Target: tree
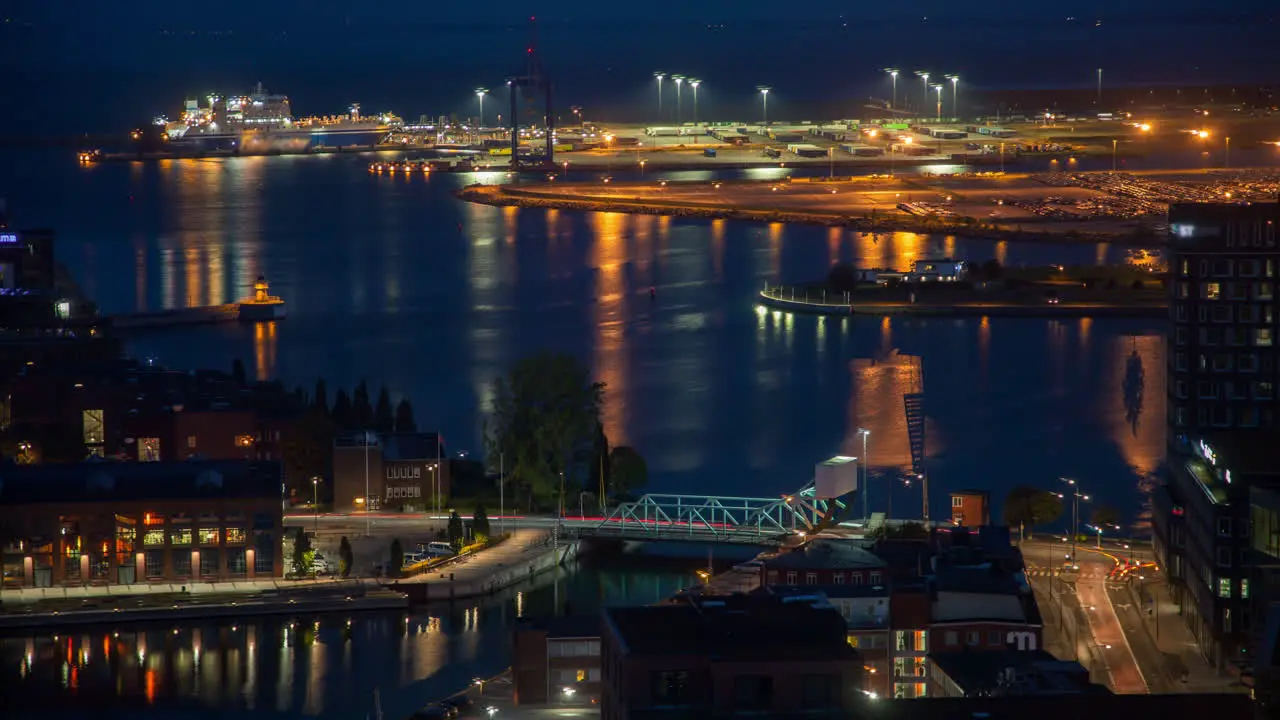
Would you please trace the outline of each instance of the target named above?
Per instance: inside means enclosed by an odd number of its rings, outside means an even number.
[[[340,388],[337,392],[330,414],[335,428],[342,431],[351,430],[355,426],[352,403],[350,398],[344,389]]]
[[[980,267],[980,273],[983,279],[991,281],[1000,279],[1003,274],[1003,268],[1000,262],[996,259],[992,258],[984,262]]]
[[[233,381],[236,385],[243,387],[247,384],[246,372],[243,361],[238,357],[233,360],[231,373]]]
[[[486,540],[490,537],[490,523],[485,509],[482,503],[477,505],[473,513],[473,533],[477,542],[482,542]]]
[[[352,396],[352,420],[355,429],[372,429],[373,415],[373,410],[370,400],[366,381],[362,380],[355,389]]]
[[[311,492],[309,486],[312,477],[328,477],[332,454],[334,425],[328,414],[313,404],[308,408],[293,422],[286,426],[281,438],[281,458],[288,486],[309,496]]]
[[[394,426],[395,431],[401,433],[413,433],[417,431],[417,426],[414,417],[412,405],[408,399],[402,399],[396,406]]]
[[[391,541],[389,562],[387,570],[388,577],[397,578],[402,577],[404,562],[404,553],[400,538],[396,538]]]
[[[312,560],[314,554],[311,548],[310,541],[303,528],[299,527],[296,533],[293,549],[293,553],[292,557],[294,573],[298,575],[312,574]]]
[[[373,425],[374,429],[381,433],[389,433],[393,431],[395,422],[391,400],[387,389],[384,385],[380,390],[373,412]]]
[[[340,574],[343,578],[349,576],[354,563],[353,550],[346,536],[342,536],[340,541],[339,550],[339,563]]]
[[[459,550],[465,543],[463,522],[458,514],[455,510],[451,512],[448,522],[447,535],[448,541],[455,551]]]
[[[312,400],[312,406],[327,415],[329,411],[327,393],[327,386],[323,378],[319,378],[316,382]]]
[[[555,507],[561,490],[561,479],[576,488],[586,476],[582,466],[591,460],[590,451],[600,419],[600,410],[604,385],[591,380],[589,369],[571,356],[544,352],[519,360],[505,375],[494,380],[490,413],[484,422],[488,457],[505,457],[510,485],[517,496],[515,500],[529,509]]]
[[[612,450],[610,457],[611,481],[609,488],[610,495],[616,497],[629,497],[637,490],[647,485],[648,476],[647,471],[647,464],[641,455],[631,446],[618,446]]]
[[[1055,521],[1062,513],[1062,501],[1055,494],[1026,485],[1019,485],[1012,489],[1006,498],[1003,510],[1005,523],[1011,527],[1020,526],[1032,527]]]
[[[1092,510],[1091,517],[1092,524],[1100,527],[1119,526],[1121,522],[1122,518],[1121,514],[1118,509],[1112,506],[1104,504],[1099,504]]]
[[[858,284],[858,271],[851,263],[837,263],[830,268],[827,278],[828,288],[836,292],[853,292],[857,290]]]

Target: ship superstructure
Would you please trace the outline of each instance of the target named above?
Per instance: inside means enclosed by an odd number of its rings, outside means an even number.
[[[402,120],[389,112],[370,117],[361,115],[359,104],[353,104],[344,115],[294,118],[288,96],[268,93],[259,82],[251,94],[224,96],[214,94],[207,97],[207,105],[202,105],[198,99],[187,99],[180,119],[176,122],[156,121],[164,126],[167,140],[179,146],[193,146],[205,149],[298,150],[313,146],[328,146],[373,145],[402,124]]]

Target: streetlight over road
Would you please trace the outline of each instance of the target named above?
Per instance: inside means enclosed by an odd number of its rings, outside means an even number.
[[[762,101],[762,134],[764,131],[763,127],[767,126],[767,101],[768,95],[771,89],[769,86],[761,85],[756,87],[761,95]]]
[[[945,77],[950,80],[952,84],[953,94],[953,116],[958,120],[960,116],[958,109],[958,86],[959,76],[952,74]]]
[[[690,79],[689,82],[693,92],[693,101],[694,105],[693,112],[693,121],[695,128],[695,133],[698,120],[698,89],[702,81],[698,79]],[[695,135],[695,143],[697,136]]]
[[[937,105],[936,118],[938,122],[941,122],[942,97],[943,85],[941,84],[935,84],[933,87],[937,94]]]
[[[1061,481],[1071,486],[1072,504],[1072,514],[1071,537],[1072,548],[1071,561],[1073,569],[1078,567],[1076,549],[1079,526],[1079,502],[1082,500],[1089,503],[1090,496],[1080,493],[1080,489],[1077,483],[1074,479],[1060,478]]]
[[[899,70],[895,68],[885,68],[883,71],[887,73],[891,76],[892,86],[892,98],[890,108],[892,110],[896,110],[896,86],[897,78],[899,74]]]
[[[659,71],[654,73],[654,76],[657,82],[658,112],[658,121],[661,122],[663,118],[662,111],[662,87],[663,81],[666,76],[664,72]]]

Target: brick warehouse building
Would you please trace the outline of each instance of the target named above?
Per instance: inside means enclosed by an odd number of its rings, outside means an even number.
[[[447,504],[452,485],[448,457],[442,437],[436,433],[393,433],[381,434],[356,432],[336,437],[333,450],[334,508],[339,511],[360,511],[365,509],[366,486],[368,493],[368,510],[373,511],[423,512],[434,507],[434,499],[438,494],[441,504]]]
[[[119,463],[97,460],[83,463],[0,467],[0,541],[3,545],[3,574],[5,587],[43,587],[90,584],[125,585],[148,581],[206,581],[283,576],[281,470],[279,463],[234,461],[166,463]]]

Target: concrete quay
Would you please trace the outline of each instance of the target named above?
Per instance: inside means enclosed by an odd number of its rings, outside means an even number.
[[[1132,318],[1158,318],[1168,316],[1168,304],[1145,302],[1123,303],[1088,302],[1063,302],[1052,304],[1043,301],[1037,302],[999,301],[930,303],[890,302],[860,302],[844,303],[789,299],[768,290],[762,290],[758,297],[762,307],[786,312],[838,316],[982,317],[1072,318],[1089,317]]]
[[[391,581],[387,587],[406,596],[414,604],[445,600],[463,599],[491,594],[529,579],[572,561],[578,554],[578,541],[571,539],[557,538],[555,530],[526,528],[515,530],[504,542],[473,555],[466,556],[413,577]]]
[[[359,580],[259,581],[250,580],[241,582],[177,584],[141,584],[129,586],[93,586],[12,590],[2,593],[3,611],[0,615],[0,630],[42,627],[63,627],[128,622],[144,622],[317,613],[406,609],[410,602],[405,594],[383,589],[373,582]]]

